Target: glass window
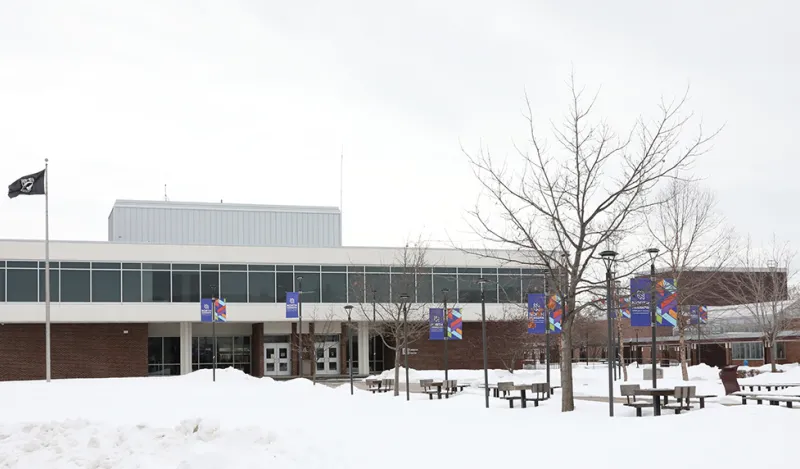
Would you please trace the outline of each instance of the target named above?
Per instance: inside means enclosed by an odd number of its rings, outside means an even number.
[[[121,272],[118,270],[94,270],[92,273],[92,302],[121,302]]]
[[[279,272],[293,272],[293,266],[291,265],[275,265],[275,270]]]
[[[275,267],[276,266],[272,265],[248,264],[248,270],[253,271],[271,271],[269,272],[275,271]]]
[[[235,336],[234,339],[234,363],[250,363],[251,359],[250,338],[249,336]]]
[[[169,271],[170,269],[170,264],[168,263],[143,263],[142,265],[142,269],[147,270],[165,270]]]
[[[458,268],[458,273],[461,274],[481,274],[481,268]]]
[[[217,345],[217,360],[218,364],[233,364],[233,337],[216,337]]]
[[[344,273],[323,273],[321,283],[322,283],[321,288],[322,292],[321,301],[325,303],[347,303],[347,275]]]
[[[519,275],[499,275],[499,303],[518,303],[522,302],[521,289],[520,290],[521,282]]]
[[[372,302],[372,297],[371,293],[365,293],[365,279],[363,273],[348,273],[348,302],[353,303]]]
[[[210,298],[218,294],[220,285],[219,278],[219,271],[203,271],[201,274],[201,292],[202,298]]]
[[[200,268],[199,264],[181,264],[173,263],[172,266],[172,270],[174,271],[178,270],[179,271],[195,271],[200,270]]]
[[[36,269],[39,264],[35,261],[7,261],[6,266],[9,268],[31,268]],[[53,268],[55,263],[51,261],[51,268]],[[43,268],[44,264],[45,263],[41,263]],[[57,267],[57,265],[54,266]]]
[[[485,298],[486,303],[497,303],[498,301],[497,291],[498,287],[497,282],[497,276],[482,276],[488,282],[484,284]]]
[[[271,272],[249,272],[249,301],[256,303],[270,303],[275,302],[275,274]],[[284,294],[284,302],[285,300],[285,292]]]
[[[458,277],[459,292],[458,297],[460,303],[481,303],[481,291],[480,286],[477,282],[481,275],[472,275],[460,274]],[[487,287],[491,288],[493,284],[486,284]]]
[[[740,342],[736,343],[732,343],[732,359],[737,360],[762,360],[764,357],[764,348],[762,342]]]
[[[222,296],[227,302],[240,303],[246,303],[248,300],[247,284],[248,278],[246,272],[221,272],[220,276],[221,284],[220,291]]]
[[[90,262],[61,262],[61,268],[64,269],[89,270],[90,266]],[[44,268],[44,262],[40,262],[40,268]]]
[[[276,288],[277,302],[281,303],[285,303],[286,299],[286,292],[294,292],[294,275],[291,273],[276,273]]]
[[[148,365],[160,365],[164,363],[163,358],[163,342],[161,337],[148,337]]]
[[[410,268],[408,272],[403,272],[400,270],[391,274],[391,301],[395,303],[401,302],[400,296],[404,294],[409,295],[409,301],[414,302],[415,283],[414,272]]]
[[[297,278],[298,277],[302,276],[302,301],[305,303],[319,303],[320,299],[320,274],[316,273],[306,273],[296,273]],[[300,290],[300,284],[298,281],[297,285]]]
[[[432,303],[434,300],[433,291],[433,282],[432,275],[428,274],[422,274],[418,273],[416,278],[417,286],[417,303]],[[440,301],[442,297],[441,292],[437,292],[436,296],[438,301]]]
[[[7,301],[12,302],[36,302],[38,297],[37,291],[38,287],[37,274],[37,269],[12,269],[6,270],[7,282]]]
[[[123,263],[122,266],[123,269],[134,270],[141,270],[141,264],[139,263]]]
[[[119,270],[121,265],[120,263],[98,262],[93,262],[92,265],[92,270],[98,269],[107,270]]]
[[[122,302],[142,302],[141,293],[141,271],[122,271],[123,289]]]
[[[5,269],[0,269],[0,302],[6,301],[5,300]]]
[[[544,275],[531,275],[527,274],[529,275],[524,275],[522,279],[523,283],[523,288],[525,293],[549,293],[545,288],[545,279]],[[548,288],[548,290],[552,291],[553,290]]]
[[[154,271],[144,270],[142,273],[142,300],[145,302],[170,302],[171,298],[171,274],[167,271]]]
[[[438,296],[441,296],[441,291],[445,288],[449,290],[448,297],[449,302],[454,303],[458,300],[458,291],[456,283],[456,276],[454,275],[443,274],[445,275],[433,275],[434,291],[437,293],[437,301],[441,301]]]
[[[366,290],[369,294],[368,298],[372,299],[372,291],[375,290],[375,301],[382,303],[390,302],[389,290],[389,274],[366,274],[365,278]]]
[[[220,264],[202,264],[201,269],[201,270],[208,271],[216,271],[220,270],[219,265]]]
[[[213,363],[213,342],[212,337],[199,337],[198,344],[198,356],[199,360],[198,363],[207,364]]]
[[[192,340],[192,363],[194,364],[199,363],[198,348],[199,350],[199,338],[197,337],[193,337]],[[193,368],[194,371],[197,368]]]
[[[325,272],[345,272],[347,271],[345,266],[329,266],[323,265],[322,267],[322,271]]]
[[[59,301],[59,271],[51,267],[50,274],[50,289],[51,301],[55,302]],[[45,293],[45,269],[39,269],[39,302],[46,302]]]
[[[247,265],[243,264],[222,264],[220,270],[227,271],[246,271],[247,269]]]
[[[172,271],[172,302],[182,302],[199,303],[200,299],[200,272]]]
[[[90,270],[61,270],[61,291],[60,302],[90,302]]]
[[[180,337],[164,337],[163,339],[164,343],[163,344],[164,364],[168,365],[171,364],[180,364]]]

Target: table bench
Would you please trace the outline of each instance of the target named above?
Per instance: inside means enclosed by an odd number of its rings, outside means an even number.
[[[367,390],[374,394],[377,393],[389,392],[389,391],[393,390],[394,383],[394,379],[376,379],[372,380],[366,380]]]
[[[549,399],[548,389],[546,383],[537,383],[526,385],[515,385],[512,383],[498,383],[498,391],[507,394],[500,399],[508,400],[510,408],[514,408],[514,401],[519,399],[522,408],[527,408],[527,402],[534,402],[534,407],[538,407],[540,401]],[[520,396],[509,395],[514,391],[520,391]],[[530,398],[527,394],[528,390],[533,394]]]
[[[788,408],[792,408],[794,402],[800,403],[800,396],[765,395],[752,392],[739,392],[732,394],[742,399],[742,405],[747,405],[747,400],[756,401],[756,405],[762,405],[765,400],[772,405],[778,406],[781,403],[785,403]]]
[[[761,391],[763,387],[767,391],[772,391],[772,389],[779,390],[788,388],[793,387],[800,387],[800,383],[769,383],[767,384],[740,384],[740,387],[744,388],[748,388],[752,392],[756,391]]]
[[[705,399],[714,398],[719,397],[716,395],[707,394],[705,395],[698,395],[692,396],[699,400],[699,407],[700,409],[704,409],[705,405]]]
[[[638,384],[626,385],[624,384],[620,386],[620,392],[622,396],[626,398],[626,402],[622,405],[636,409],[636,417],[642,417],[642,409],[645,408],[654,407],[654,403],[651,401],[636,401],[637,392],[641,389]]]

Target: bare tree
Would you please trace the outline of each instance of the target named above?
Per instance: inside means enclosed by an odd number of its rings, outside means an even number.
[[[791,329],[793,321],[800,320],[800,306],[797,300],[790,297],[789,280],[793,277],[792,266],[795,254],[787,243],[780,243],[774,237],[771,243],[766,249],[755,249],[749,238],[738,262],[738,269],[729,281],[723,283],[727,294],[741,305],[737,308],[738,314],[748,318],[762,335],[765,343],[770,347],[771,371],[777,372],[777,340],[784,331]]]
[[[625,297],[628,294],[629,288],[625,290],[620,281],[616,281],[613,290],[614,294],[612,300],[612,311],[616,312],[615,316],[616,320],[615,321],[617,337],[619,340],[618,355],[618,359],[622,369],[624,382],[628,382],[628,376],[627,365],[624,358],[624,345],[622,342],[622,325],[623,317],[620,299]]]
[[[341,330],[340,323],[336,321],[334,312],[329,308],[322,309],[320,305],[309,303],[304,304],[310,311],[305,312],[305,317],[308,321],[309,333],[300,335],[302,339],[292,345],[294,352],[291,357],[294,357],[300,347],[302,347],[300,355],[302,358],[300,365],[302,367],[305,362],[310,363],[310,373],[312,382],[316,385],[318,372],[317,367],[318,355],[321,351],[324,355],[326,349],[331,347],[338,346],[337,342],[326,340],[330,336],[340,334]]]
[[[387,274],[366,274],[363,286],[350,286],[355,298],[358,298],[359,310],[370,326],[370,330],[379,337],[385,346],[394,352],[395,360],[394,366],[395,396],[399,395],[400,369],[403,365],[404,353],[408,353],[411,345],[425,335],[429,329],[428,304],[416,298],[416,277],[430,267],[427,263],[427,244],[421,241],[405,246],[391,265],[391,277]],[[376,301],[372,303],[373,295],[378,295]],[[408,299],[404,299],[403,295],[408,295]]]
[[[558,271],[567,273],[570,281],[558,292],[566,299],[567,313],[563,319],[561,339],[561,362],[562,411],[574,411],[573,384],[571,367],[572,331],[575,318],[581,314],[582,306],[575,299],[596,289],[604,282],[598,271],[598,254],[633,227],[634,219],[651,205],[647,197],[660,181],[691,162],[696,156],[704,152],[710,137],[703,134],[702,126],[681,145],[691,115],[682,115],[686,97],[673,102],[662,102],[654,119],[641,118],[630,130],[619,137],[604,120],[591,121],[597,95],[587,100],[572,76],[568,84],[571,96],[568,113],[562,125],[551,124],[558,151],[551,151],[537,131],[530,100],[525,97],[530,149],[518,148],[519,166],[495,162],[487,149],[483,148],[474,156],[465,151],[490,203],[482,209],[480,199],[472,213],[474,229],[488,245],[485,255],[510,262],[516,260],[489,250],[493,245],[514,248],[529,258],[528,265],[544,266],[551,276]],[[620,251],[625,246],[614,246]]]
[[[529,357],[534,358],[534,351],[544,346],[544,335],[528,334],[528,312],[527,305],[516,303],[503,304],[502,316],[492,321],[496,324],[491,328],[487,328],[487,353],[490,360],[499,361],[506,371],[513,373],[520,362]],[[474,342],[476,355],[482,352],[482,343]]]
[[[679,354],[683,380],[689,380],[686,349],[686,334],[691,322],[690,303],[697,294],[706,290],[708,286],[718,281],[717,276],[727,263],[733,252],[734,241],[730,231],[723,224],[723,218],[716,209],[716,200],[713,193],[696,182],[674,179],[661,192],[658,205],[647,217],[647,228],[662,252],[658,262],[666,266],[661,271],[661,276],[674,279],[677,286],[677,326],[679,333]]]

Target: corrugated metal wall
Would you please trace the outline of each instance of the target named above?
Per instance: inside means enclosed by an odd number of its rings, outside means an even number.
[[[295,210],[286,207],[274,208],[267,206],[239,206],[230,204],[228,209],[223,204],[212,207],[208,204],[186,205],[177,206],[166,202],[160,207],[153,203],[139,206],[129,203],[122,205],[115,204],[109,219],[109,242],[166,244],[303,247],[341,247],[341,214],[335,209],[315,209],[299,207]]]

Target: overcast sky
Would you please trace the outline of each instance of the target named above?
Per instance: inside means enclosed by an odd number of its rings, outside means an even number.
[[[678,96],[691,84],[690,107],[711,127],[726,125],[711,151],[696,163],[695,171],[716,192],[726,218],[740,231],[764,240],[774,233],[800,247],[797,202],[800,59],[800,6],[797,2],[691,1],[656,2],[536,1],[290,1],[53,1],[7,0],[0,3],[0,172],[8,184],[21,175],[42,169],[44,157],[50,158],[51,238],[106,240],[108,214],[115,199],[163,199],[165,183],[171,200],[339,206],[340,152],[344,151],[344,243],[348,245],[395,245],[420,234],[435,241],[473,239],[464,224],[465,211],[475,203],[479,190],[459,144],[474,150],[482,140],[500,157],[512,152],[511,141],[525,139],[522,105],[526,89],[538,117],[559,119],[567,104],[564,82],[573,66],[581,84],[602,88],[599,111],[622,132],[641,114],[653,111],[661,96]],[[2,202],[1,238],[42,238],[44,230],[43,197],[22,197]]]

